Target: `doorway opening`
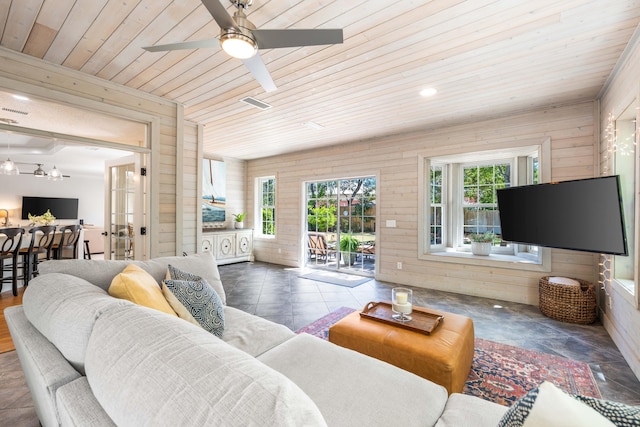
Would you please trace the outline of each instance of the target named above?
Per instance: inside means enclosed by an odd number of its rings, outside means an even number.
[[[376,266],[376,178],[371,176],[363,177],[306,182],[306,227],[305,243],[306,267],[326,269],[374,277]]]

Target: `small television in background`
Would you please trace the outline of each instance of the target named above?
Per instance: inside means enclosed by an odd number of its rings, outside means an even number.
[[[511,242],[556,248],[617,255],[628,255],[619,179],[617,175],[611,176],[506,188],[497,190],[498,205],[501,225],[502,239]]]
[[[35,197],[23,196],[22,203],[22,219],[28,219],[28,215],[36,216],[44,214],[48,209],[56,219],[78,219],[78,198],[61,198]]]

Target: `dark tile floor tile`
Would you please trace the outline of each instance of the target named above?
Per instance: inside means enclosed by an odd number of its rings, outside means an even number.
[[[254,305],[258,303],[260,295],[258,294],[254,294],[246,295],[234,293],[230,293],[226,295],[227,305],[234,306],[248,304],[252,304]]]
[[[317,303],[324,302],[323,295],[319,292],[310,292],[308,293],[292,293],[292,300],[291,298],[292,303]]]
[[[472,317],[474,323],[476,337],[588,362],[604,398],[640,406],[640,383],[601,324],[578,325],[561,322],[545,317],[536,306],[420,288],[412,288],[414,292],[414,304]],[[227,293],[227,301],[229,305],[282,324],[295,331],[340,307],[345,306],[361,310],[369,301],[389,301],[394,284],[372,280],[354,288],[350,288],[299,278],[299,269],[257,262],[233,264],[219,267],[223,284]]]
[[[255,314],[261,317],[274,316],[292,315],[291,304],[267,303],[262,304],[258,304],[256,308]]]
[[[292,311],[294,315],[300,315],[317,316],[314,320],[325,315],[329,313],[327,305],[323,302],[315,302],[311,303],[292,303]]]
[[[273,291],[263,290],[259,297],[258,304],[287,304],[291,303],[292,297],[291,292],[284,292],[280,290],[275,292]]]

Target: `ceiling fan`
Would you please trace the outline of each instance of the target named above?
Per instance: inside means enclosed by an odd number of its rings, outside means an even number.
[[[267,92],[275,91],[276,87],[263,61],[258,53],[258,49],[264,49],[336,44],[343,43],[343,29],[286,29],[278,30],[258,29],[248,20],[244,11],[253,4],[253,0],[229,0],[237,9],[232,18],[219,0],[201,0],[221,29],[219,40],[213,39],[144,47],[145,50],[152,52],[215,47],[219,44],[225,52],[236,58],[242,59],[244,64],[255,78]]]
[[[50,180],[55,181],[60,181],[64,178],[70,178],[70,175],[63,175],[58,168],[54,164],[53,168],[48,173],[42,168],[43,164],[41,163],[31,163],[15,162],[19,164],[37,166],[37,168],[32,172],[24,172],[18,171],[19,174],[24,175],[33,175],[34,177],[41,178],[46,177]]]

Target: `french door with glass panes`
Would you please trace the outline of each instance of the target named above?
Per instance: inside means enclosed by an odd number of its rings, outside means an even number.
[[[374,275],[376,262],[376,177],[359,177],[353,178],[306,182],[306,221],[305,249],[306,267],[323,268],[364,275]]]
[[[105,218],[105,228],[107,236],[105,250],[105,259],[123,260],[146,259],[147,249],[145,218],[146,193],[145,184],[141,172],[142,154],[135,154],[130,156],[108,163],[106,169],[107,202],[105,206],[106,213]]]

